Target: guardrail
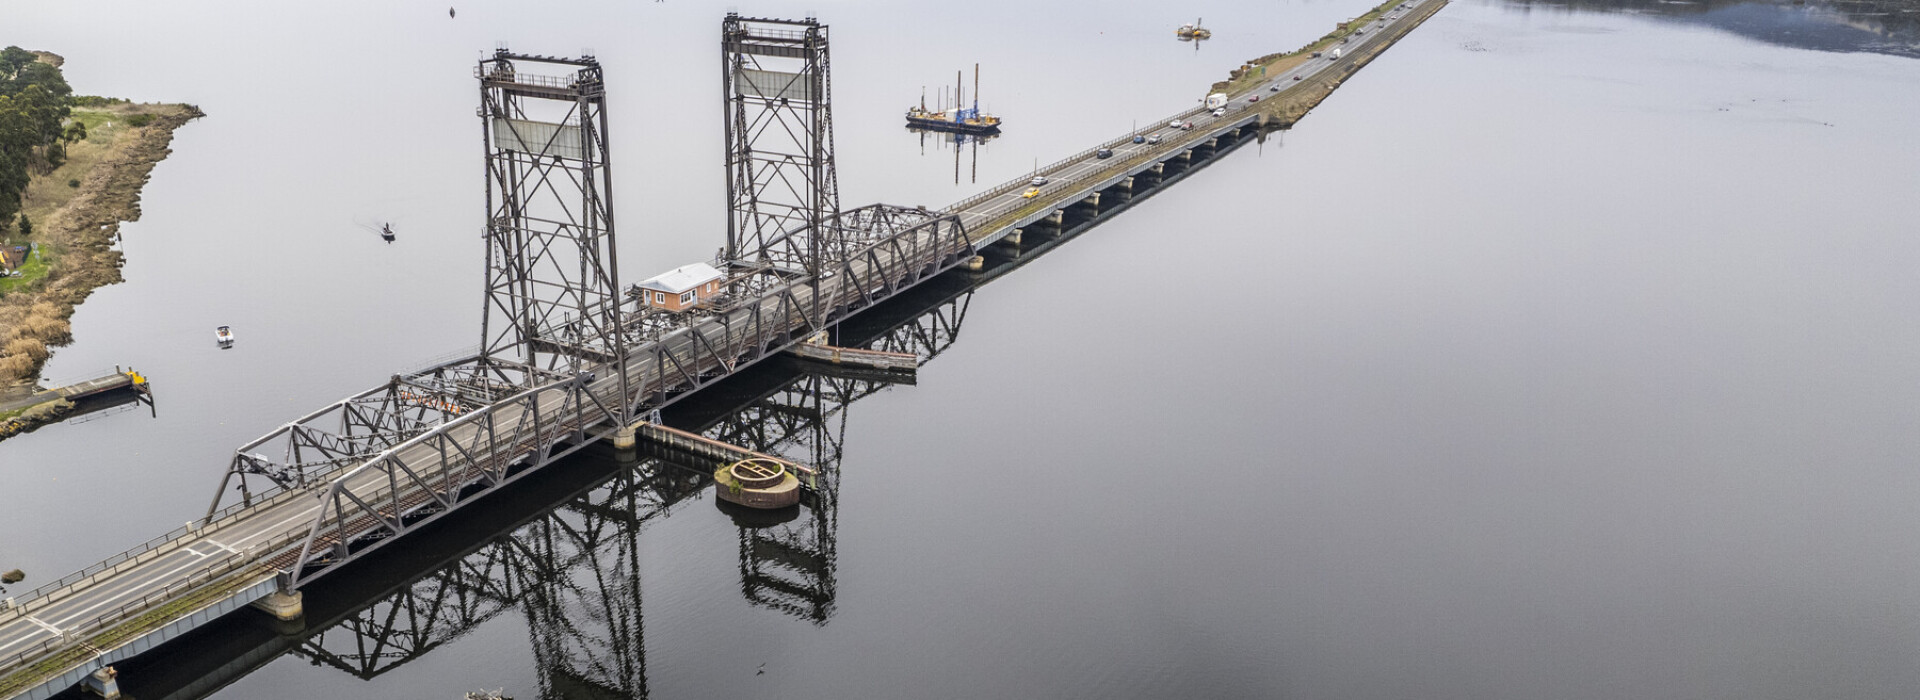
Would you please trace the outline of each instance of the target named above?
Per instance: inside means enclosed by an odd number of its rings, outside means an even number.
[[[978,203],[1007,193],[1027,185],[1032,176],[1008,181],[983,192],[949,205],[940,211],[949,213],[960,212]],[[1081,160],[1104,148],[1110,148],[1130,142],[1132,138],[1139,131],[1132,131],[1125,135],[1102,143],[1056,161],[1036,170],[1041,176],[1057,171],[1061,167]],[[1205,108],[1190,108],[1150,123],[1154,125],[1152,129],[1156,130],[1176,119],[1184,121],[1193,116],[1205,112]]]
[[[11,670],[51,651],[83,642],[84,638],[144,613],[156,603],[211,583],[242,569],[261,565],[262,555],[276,551],[291,545],[299,533],[292,533],[238,552],[233,552],[173,583],[109,610],[96,614],[84,622],[61,628],[61,634],[0,659],[0,670]]]
[[[0,622],[7,622],[17,619],[65,598],[64,593],[81,584],[90,584],[105,576],[115,575],[153,558],[178,549],[188,544],[189,535],[204,536],[221,530],[237,521],[236,514],[249,508],[283,500],[298,492],[281,492],[268,499],[251,503],[236,503],[218,511],[206,525],[198,527],[185,525],[86,568],[39,587],[20,596],[9,597],[7,606],[0,610]]]
[[[961,212],[978,203],[1019,190],[1030,182],[1031,176],[1011,180],[949,205],[940,211],[951,213]],[[1081,160],[1103,148],[1110,148],[1128,143],[1138,130],[1076,153],[1037,169],[1037,174],[1046,175],[1055,171],[1062,166]],[[1184,121],[1190,118],[1210,111],[1205,107],[1187,109],[1151,123],[1154,131],[1176,119]],[[1352,47],[1356,50],[1378,41],[1381,34],[1377,33]],[[1384,7],[1402,3],[1388,2]]]

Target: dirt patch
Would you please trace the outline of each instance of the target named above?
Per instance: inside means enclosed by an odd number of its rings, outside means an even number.
[[[53,347],[72,341],[68,320],[76,307],[96,288],[121,281],[122,253],[110,247],[119,234],[120,223],[139,219],[139,195],[154,166],[172,152],[169,147],[175,129],[204,114],[191,105],[117,105],[94,109],[75,109],[75,119],[90,121],[88,139],[75,145],[67,165],[34,178],[28,188],[24,210],[34,222],[33,240],[46,267],[44,277],[0,291],[0,385],[0,394],[31,386]]]

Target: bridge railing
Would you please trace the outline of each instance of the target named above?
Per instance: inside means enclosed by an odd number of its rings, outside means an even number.
[[[948,212],[959,212],[979,203],[1021,188],[1031,180],[1031,176],[1007,181],[988,190],[949,205],[941,210]],[[1100,150],[1128,143],[1140,131],[1134,130],[1124,135],[1076,153],[1037,169],[1038,174],[1043,175],[1054,172],[1061,167],[1084,159]],[[1150,130],[1156,130],[1176,119],[1184,121],[1193,116],[1208,111],[1204,108],[1190,108],[1161,118],[1151,123]]]
[[[260,543],[241,551],[229,553],[158,590],[153,591],[116,607],[98,612],[85,620],[62,627],[59,635],[35,644],[0,659],[0,675],[56,650],[83,643],[97,647],[89,637],[118,624],[146,614],[169,600],[217,581],[244,568],[264,566],[261,559],[264,555],[293,544],[299,532]],[[180,615],[172,615],[154,621],[161,624],[170,623]],[[195,609],[218,602],[219,598],[211,598],[192,608]],[[179,613],[184,614],[192,610],[183,608]]]
[[[249,508],[249,504],[235,503],[216,512],[208,523],[201,526],[185,525],[95,564],[43,585],[21,595],[9,597],[11,604],[0,610],[0,621],[12,620],[65,598],[62,592],[115,575],[152,557],[161,555],[191,543],[190,536],[201,536],[221,530],[237,520],[234,516]],[[262,505],[266,501],[256,501],[253,505]]]

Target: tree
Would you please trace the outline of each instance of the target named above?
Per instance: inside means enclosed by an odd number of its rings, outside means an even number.
[[[62,135],[62,139],[69,143],[81,141],[87,139],[87,130],[85,124],[79,121],[75,121],[66,127]]]
[[[10,78],[16,74],[22,67],[37,61],[37,57],[30,51],[25,50],[17,46],[9,46],[0,51],[0,74]]]
[[[69,134],[65,123],[71,113],[71,89],[57,67],[39,61],[35,54],[15,46],[0,49],[0,221],[11,221],[21,208],[21,197],[28,183],[29,170],[42,164],[57,167],[67,157],[62,139]]]
[[[18,228],[22,237],[32,236],[33,228],[31,222],[23,212],[19,217],[19,221]]]

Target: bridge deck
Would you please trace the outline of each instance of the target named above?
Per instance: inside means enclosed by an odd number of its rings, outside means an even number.
[[[411,440],[353,468],[344,465],[331,476],[344,496],[370,506],[354,513],[336,509],[320,531],[313,524],[330,507],[311,490],[287,490],[244,507],[227,509],[201,527],[183,529],[8,603],[0,611],[0,695],[25,691],[28,697],[43,697],[66,686],[17,684],[21,670],[91,638],[219,579],[255,570],[262,561],[288,567],[309,537],[319,549],[379,532],[383,519],[397,521],[440,506],[428,485],[465,484],[500,480],[506,466],[550,446],[555,435],[576,435],[565,449],[571,451],[610,432],[613,427],[562,420],[573,394],[563,385],[553,385],[489,407],[488,416],[464,415],[439,429],[443,441]],[[1258,119],[1244,97],[1234,100],[1222,117],[1198,108],[1167,117],[1139,135],[1160,137],[1161,144],[1132,143],[1133,132],[1042,169],[1049,182],[1034,199],[1025,198],[1026,178],[1006,183],[947,208],[965,223],[967,237],[975,246],[986,244],[1224,136],[1236,137]],[[733,363],[670,369],[659,357],[717,341],[729,349],[760,341],[749,330],[712,319],[636,351],[627,376],[630,385],[665,396],[707,384],[686,385],[686,371],[716,379],[773,354],[757,347]],[[953,264],[941,257],[949,252],[932,231],[915,234],[925,251],[853,261],[848,269],[908,286]],[[860,288],[857,274],[807,282],[801,292],[843,304],[849,314],[876,301],[875,291]],[[1359,57],[1365,47],[1397,38],[1398,32],[1373,32],[1338,61],[1314,60],[1272,77],[1267,83],[1293,88],[1295,75],[1308,76]],[[763,318],[777,318],[795,342],[809,322],[771,296],[752,302]],[[603,368],[588,388],[599,401],[620,401],[618,382]],[[1419,23],[1445,0],[1416,0],[1394,23]],[[368,469],[375,458],[405,463],[419,482],[397,478],[395,470]],[[105,664],[128,654],[102,648],[85,664]],[[1194,122],[1191,132],[1168,126],[1175,119]],[[65,669],[50,669],[45,679],[65,678]],[[1278,96],[1261,84],[1253,94]],[[1113,152],[1107,159],[1095,155],[1102,147]],[[447,445],[465,446],[456,456]]]

